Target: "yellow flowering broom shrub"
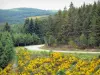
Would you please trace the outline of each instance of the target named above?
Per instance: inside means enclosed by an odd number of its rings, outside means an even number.
[[[40,57],[34,57],[34,53],[28,51],[23,49],[24,48],[20,48],[20,49],[17,53],[17,61],[16,63],[17,67],[15,67],[11,64],[9,64],[6,68],[2,70],[1,68],[0,71],[0,75],[100,75],[100,59],[96,57],[91,59],[92,60],[86,60],[80,59],[70,54],[66,55],[60,54],[62,53],[55,52],[50,54],[50,56],[46,57],[48,56]]]

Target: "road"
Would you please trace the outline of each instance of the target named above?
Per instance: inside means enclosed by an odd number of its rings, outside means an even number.
[[[33,51],[48,51],[46,52],[52,51],[50,50],[46,50],[39,48],[45,46],[43,44],[41,45],[35,45],[25,46],[26,49]],[[69,53],[82,53],[95,54],[100,54],[100,52],[92,52],[88,51],[90,52],[86,51],[88,52],[80,51],[69,51],[57,50],[52,50],[54,52],[58,52]]]

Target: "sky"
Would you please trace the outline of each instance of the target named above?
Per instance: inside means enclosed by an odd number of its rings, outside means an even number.
[[[35,8],[47,10],[57,10],[62,9],[66,6],[68,9],[70,4],[72,1],[74,5],[76,7],[82,6],[81,5],[85,2],[87,4],[91,4],[92,3],[93,5],[94,1],[99,1],[97,0],[0,0],[0,9],[6,9],[17,8],[22,7],[31,8]]]

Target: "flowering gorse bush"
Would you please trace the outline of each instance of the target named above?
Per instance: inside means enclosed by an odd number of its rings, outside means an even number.
[[[0,71],[0,75],[100,75],[100,59],[96,57],[95,57],[90,60],[86,60],[80,59],[70,54],[66,55],[57,52],[51,53],[50,54],[48,57],[44,56],[45,57],[36,57],[35,59],[34,54],[35,53],[32,53],[26,50],[22,49],[18,52],[17,51],[17,56],[18,62],[16,62],[16,66],[17,65],[15,68],[12,64],[9,64],[6,68],[2,70],[1,68]]]

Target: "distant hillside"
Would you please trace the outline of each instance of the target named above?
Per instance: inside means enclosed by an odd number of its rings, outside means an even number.
[[[44,10],[32,8],[16,8],[12,9],[5,9],[7,10],[0,9],[0,23],[8,22],[12,24],[17,23],[23,23],[25,18],[33,16],[40,16],[43,15],[41,16],[46,15],[54,14],[56,11],[55,12],[51,10],[52,11],[48,10]]]

